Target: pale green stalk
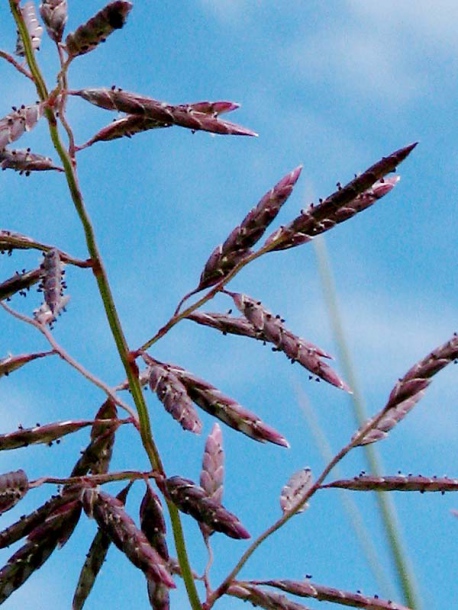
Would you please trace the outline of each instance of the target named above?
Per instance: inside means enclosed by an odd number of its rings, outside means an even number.
[[[127,375],[132,396],[138,412],[140,433],[143,445],[153,468],[160,473],[165,473],[154,441],[146,404],[138,377],[138,372],[134,356],[129,349],[116,308],[105,267],[97,243],[91,221],[85,206],[78,182],[74,163],[61,140],[57,126],[57,120],[53,109],[48,106],[45,111],[51,139],[55,149],[61,160],[72,200],[84,231],[87,247],[92,263],[92,268],[103,304],[108,322],[121,360]],[[201,610],[201,606],[188,560],[182,527],[177,508],[172,504],[167,502],[172,523],[178,558],[191,605],[193,610]],[[49,93],[35,58],[28,32],[19,7],[15,0],[9,0],[10,8],[24,45],[25,56],[36,86],[37,92],[41,101],[49,101]]]
[[[372,540],[372,536],[364,522],[358,507],[349,494],[344,490],[340,489],[339,494],[342,504],[372,572],[384,597],[391,598],[396,598],[396,592],[391,581],[382,565],[376,548]],[[297,388],[298,399],[298,403],[306,418],[308,427],[312,433],[325,463],[327,463],[333,458],[333,453],[325,433],[320,424],[315,410],[308,402],[307,398],[301,388]],[[335,476],[342,479],[340,467],[335,467]]]
[[[337,300],[337,294],[324,238],[318,237],[313,241],[328,312],[339,354],[339,360],[342,364],[343,374],[353,391],[350,396],[356,423],[358,427],[368,420],[364,399],[360,390],[345,334]],[[386,493],[377,492],[376,496],[388,547],[395,568],[399,587],[403,594],[407,605],[416,610],[421,610],[421,603],[418,588],[401,534],[401,530],[394,504],[390,495]],[[376,476],[382,476],[383,470],[381,459],[377,450],[373,446],[365,445],[364,449],[369,471]]]

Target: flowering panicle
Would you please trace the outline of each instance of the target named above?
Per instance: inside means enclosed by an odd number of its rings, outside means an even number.
[[[289,512],[299,501],[304,495],[313,485],[313,478],[310,468],[303,468],[291,476],[281,492],[280,499],[280,505],[283,513]],[[305,503],[297,513],[302,512],[308,507],[308,503]]]
[[[76,95],[101,108],[138,115],[161,122],[167,125],[173,124],[196,131],[201,130],[224,135],[236,135],[257,136],[254,132],[236,124],[222,120],[212,114],[200,111],[195,111],[192,104],[172,105],[147,97],[114,88],[108,89],[85,89],[77,91],[68,91],[72,95]]]
[[[215,423],[210,434],[208,435],[205,446],[200,477],[200,485],[211,499],[220,504],[222,504],[224,472],[224,453],[222,443],[222,432],[218,423]],[[208,525],[200,523],[200,527],[204,536],[208,537],[213,531]]]
[[[293,362],[298,362],[313,374],[337,387],[346,391],[351,391],[348,386],[331,367],[320,359],[324,357],[329,358],[329,354],[314,345],[295,335],[284,326],[284,322],[280,316],[276,316],[264,308],[259,301],[243,294],[226,291],[233,299],[237,307],[258,332],[262,333],[263,338],[267,341],[274,344],[276,350],[284,352]]]
[[[367,433],[362,436],[357,445],[363,445],[378,441],[386,437],[388,432],[404,418],[419,401],[432,381],[432,377],[446,366],[458,359],[458,335],[454,334],[450,340],[436,349],[412,367],[396,384],[392,391],[384,408],[368,422],[364,423],[352,438],[354,439],[372,422],[378,422]]]
[[[92,589],[96,579],[105,560],[112,540],[99,528],[91,544],[81,571],[75,591],[72,604],[72,610],[81,610],[83,607]],[[128,483],[115,498],[124,504],[128,493],[132,485],[132,481]]]
[[[63,32],[67,21],[68,13],[67,0],[43,0],[39,7],[40,13],[49,36],[54,42],[59,43],[62,39]]]
[[[23,354],[15,356],[10,355],[0,360],[0,377],[7,376],[12,372],[20,368],[26,364],[34,360],[48,356],[54,354],[53,350],[46,352],[41,352],[30,354]]]
[[[99,527],[126,556],[133,564],[144,572],[146,577],[154,580],[170,588],[174,588],[175,586],[164,561],[157,551],[151,547],[144,533],[136,527],[134,522],[129,515],[125,512],[123,503],[107,493],[93,489],[86,489],[82,495],[83,506],[88,516],[95,519]]]
[[[20,10],[29,35],[31,40],[33,50],[39,50],[40,46],[43,29],[37,18],[35,7],[33,1],[27,1]],[[18,32],[15,54],[24,57],[25,52],[23,42]]]
[[[417,144],[414,143],[383,158],[343,187],[339,187],[337,191],[315,206],[313,204],[287,225],[278,229],[266,239],[265,245],[275,244],[271,247],[272,251],[294,247],[307,242],[317,235],[330,229],[368,207],[389,192],[397,183],[400,177],[384,178],[388,173],[393,171],[410,153]]]
[[[190,515],[196,520],[209,526],[212,530],[221,532],[232,538],[239,539],[245,539],[250,537],[250,535],[236,516],[228,511],[218,502],[209,496],[203,488],[197,485],[193,481],[177,476],[175,476],[158,483],[167,498],[175,504],[180,511]]]
[[[27,476],[23,469],[19,469],[19,470],[2,474],[0,477],[0,515],[14,507],[25,495],[29,489]]]
[[[76,31],[68,35],[65,41],[66,50],[71,58],[88,53],[94,49],[116,30],[122,28],[132,7],[132,3],[121,0],[112,1],[84,24],[78,27]]]
[[[63,546],[73,532],[79,519],[81,508],[79,501],[67,499],[66,503],[58,507],[54,506],[52,511],[47,515],[43,522],[36,526],[28,535],[27,542],[12,555],[5,566],[0,569],[0,605],[15,591],[38,569],[44,564],[58,546]]]
[[[219,245],[210,256],[201,275],[198,291],[215,284],[224,277],[242,260],[251,254],[251,249],[259,240],[267,228],[275,218],[283,205],[289,197],[301,173],[302,167],[300,166],[285,176],[270,190],[262,198],[237,227],[233,230],[224,243]]]
[[[280,589],[285,592],[302,597],[308,597],[323,601],[359,608],[366,610],[410,610],[406,606],[392,602],[391,600],[384,600],[376,596],[373,597],[364,595],[359,592],[355,593],[316,584],[305,580],[301,581],[285,580],[267,580],[265,581],[255,581],[256,584],[266,585]],[[251,583],[240,583],[243,585]]]
[[[446,477],[427,477],[420,475],[399,475],[381,477],[370,475],[362,474],[352,479],[337,480],[325,485],[320,488],[338,488],[359,491],[416,491],[421,493],[430,492],[439,492],[441,493],[458,491],[458,479],[453,479]]]
[[[21,174],[28,176],[34,171],[46,171],[53,170],[63,172],[62,168],[53,164],[52,159],[38,154],[32,153],[30,149],[24,150],[12,150],[4,149],[0,151],[0,166],[1,170],[10,169],[17,171]]]
[[[0,150],[4,149],[7,145],[17,140],[27,131],[31,130],[42,116],[44,111],[44,103],[38,103],[28,106],[23,105],[19,108],[13,107],[13,112],[6,116],[0,119]]]
[[[168,367],[156,362],[151,362],[149,370],[149,386],[153,392],[155,392],[167,411],[171,414],[174,419],[179,422],[183,429],[199,434],[202,428],[202,424],[199,418],[191,400],[188,395],[185,385],[180,380]]]

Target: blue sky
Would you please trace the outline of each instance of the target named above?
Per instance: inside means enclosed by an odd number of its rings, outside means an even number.
[[[196,0],[187,2],[135,2],[126,27],[93,52],[74,61],[69,76],[71,88],[116,86],[173,103],[226,99],[243,104],[230,118],[260,133],[258,138],[219,137],[172,128],[92,147],[78,156],[80,183],[99,241],[130,346],[139,346],[169,318],[182,295],[194,287],[208,257],[268,189],[300,163],[304,166],[300,180],[276,223],[289,222],[309,202],[325,196],[382,157],[415,140],[421,142],[399,171],[402,179],[393,192],[369,210],[325,235],[343,322],[360,386],[370,414],[381,408],[397,378],[457,329],[456,203],[457,131],[458,5],[451,1],[384,2],[342,1],[288,3]],[[224,502],[255,536],[279,516],[278,494],[292,473],[307,465],[316,474],[325,466],[304,411],[304,403],[314,412],[335,452],[348,442],[354,428],[350,399],[340,390],[308,381],[308,373],[262,345],[237,337],[225,337],[187,322],[180,325],[151,352],[154,357],[189,368],[241,402],[289,438],[291,449],[260,445],[224,427],[227,473]],[[241,576],[248,578],[299,578],[311,573],[316,582],[345,589],[384,594],[367,567],[336,491],[319,492],[304,515],[297,517],[256,552]],[[337,355],[313,248],[310,244],[286,252],[269,254],[239,275],[228,288],[251,295],[285,318],[289,329]],[[454,476],[458,430],[456,369],[442,371],[416,409],[378,446],[385,472]],[[458,522],[449,511],[458,506],[454,496],[393,494],[406,545],[418,580],[425,609],[448,608],[458,596],[455,563]],[[0,382],[1,431],[57,420],[92,417],[104,397],[56,358],[36,362]],[[0,175],[1,228],[18,231],[82,257],[86,256],[82,232],[60,174],[23,177],[7,170]],[[113,386],[123,377],[90,273],[68,268],[69,308],[54,327],[57,340],[87,367]],[[4,604],[5,609],[68,607],[79,569],[95,530],[94,522],[81,522],[78,540],[72,540]],[[198,479],[204,441],[214,422],[203,413],[204,429],[201,438],[184,433],[148,394],[153,425],[168,473]],[[148,608],[142,577],[113,549],[86,608]],[[3,453],[1,472],[23,467],[32,479],[45,474],[64,477],[89,436],[84,432],[57,445]],[[3,61],[0,65],[1,116],[8,114],[11,105],[30,104],[37,98],[30,84]],[[3,354],[46,349],[42,336],[2,313]],[[115,116],[74,98],[67,111],[80,144]],[[390,578],[392,574],[372,495],[352,494]],[[148,468],[133,432],[121,430],[112,468]],[[217,536],[212,583],[217,585],[240,555],[246,544]],[[69,32],[102,7],[102,2],[70,2]],[[39,264],[36,252],[1,259],[2,277]],[[17,144],[53,156],[44,122]],[[15,31],[5,2],[0,7],[0,48],[14,50]],[[206,558],[193,521],[183,517],[196,570],[201,570]],[[32,491],[19,507],[1,519],[5,525],[38,505],[52,489]],[[45,37],[38,57],[51,87],[57,64],[53,45]],[[365,466],[362,449],[342,462],[342,474],[353,477]],[[12,305],[29,314],[40,302],[35,292],[25,300],[14,298]],[[127,504],[135,516],[143,490],[137,484]],[[222,296],[206,309],[226,311],[232,304]],[[187,608],[180,588],[173,598],[172,608]],[[227,599],[219,607],[230,610],[242,607],[242,602]],[[0,552],[4,563],[13,550]],[[56,579],[64,565],[69,575]]]

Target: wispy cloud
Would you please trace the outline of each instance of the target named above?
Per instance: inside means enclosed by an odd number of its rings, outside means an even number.
[[[283,59],[290,71],[313,82],[346,91],[353,97],[358,96],[362,104],[379,100],[390,106],[404,104],[427,92],[432,78],[431,64],[447,55],[452,62],[458,45],[454,25],[458,16],[458,6],[450,2],[441,2],[433,12],[429,2],[403,3],[369,3],[358,0],[351,0],[328,18],[320,11],[312,29],[307,22],[299,22],[297,36],[285,48]]]

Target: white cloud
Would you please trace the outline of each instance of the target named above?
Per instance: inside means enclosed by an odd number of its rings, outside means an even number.
[[[396,2],[380,3],[349,0],[346,10],[334,14],[330,20],[322,11],[317,11],[312,28],[308,22],[298,26],[298,35],[285,49],[283,59],[293,73],[319,83],[327,84],[331,93],[336,87],[350,92],[353,100],[359,95],[362,103],[368,100],[372,103],[379,100],[388,105],[405,104],[411,100],[426,93],[429,89],[432,63],[445,56],[454,62],[458,44],[454,25],[458,16],[458,4],[444,1],[433,11],[429,2],[402,3]]]

